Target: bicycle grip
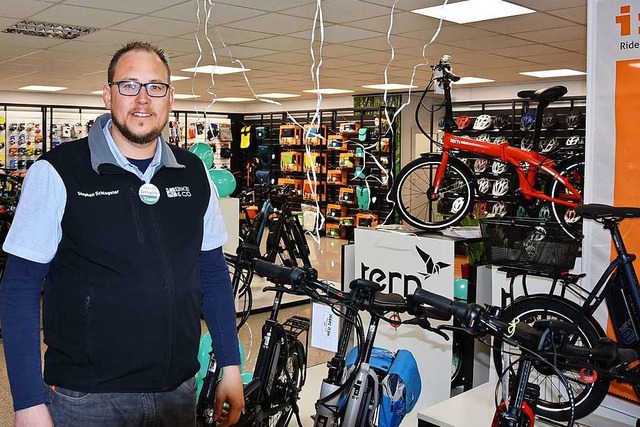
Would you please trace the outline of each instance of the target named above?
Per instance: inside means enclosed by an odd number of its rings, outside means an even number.
[[[469,304],[454,301],[446,297],[418,288],[414,294],[414,299],[415,301],[429,305],[450,314],[463,322],[467,323],[469,320],[471,312]]]
[[[252,263],[255,272],[262,276],[284,283],[294,286],[302,282],[306,276],[303,270],[295,267],[288,267],[280,266],[270,262],[260,259],[254,259]]]

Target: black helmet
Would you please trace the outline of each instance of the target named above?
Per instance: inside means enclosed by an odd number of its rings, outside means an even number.
[[[494,116],[493,121],[493,125],[495,129],[503,129],[507,127],[510,123],[510,116],[507,112]]]
[[[439,130],[440,129],[443,130],[445,126],[445,118],[444,116],[440,118],[437,125]]]
[[[550,129],[554,127],[558,122],[558,118],[556,114],[554,113],[549,112],[545,112],[542,119],[542,127],[546,129]]]
[[[584,122],[584,113],[583,113],[579,111],[572,110],[567,114],[566,119],[567,128],[569,129],[573,129],[578,128],[582,126]]]

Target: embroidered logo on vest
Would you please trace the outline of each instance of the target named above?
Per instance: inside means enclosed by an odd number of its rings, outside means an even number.
[[[171,198],[180,197],[191,197],[191,193],[189,187],[187,186],[177,186],[179,187],[174,187],[166,188],[167,197]]]

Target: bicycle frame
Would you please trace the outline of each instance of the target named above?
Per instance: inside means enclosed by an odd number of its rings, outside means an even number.
[[[442,161],[437,169],[433,182],[432,200],[436,200],[448,164],[448,160],[452,151],[463,151],[497,159],[513,166],[518,176],[519,188],[525,200],[538,199],[574,208],[583,201],[581,194],[568,180],[555,170],[556,162],[540,154],[536,151],[529,151],[510,146],[508,142],[497,144],[466,137],[453,135],[453,109],[452,104],[450,78],[444,75],[436,78],[444,91],[445,103],[445,124],[442,148]],[[548,196],[543,191],[535,189],[536,179],[540,171],[550,175],[553,179],[562,183],[569,192],[564,199],[559,199]],[[536,123],[533,142],[534,147],[538,147],[542,113],[545,106],[541,102],[538,106]],[[526,169],[521,165],[525,164],[529,165]]]
[[[510,164],[514,167],[518,177],[519,185],[523,197],[528,200],[534,198],[556,203],[569,207],[574,208],[581,202],[582,198],[579,192],[568,180],[555,170],[557,164],[552,160],[534,151],[528,151],[512,146],[507,142],[496,144],[460,136],[456,136],[449,132],[445,132],[443,139],[442,154],[442,162],[438,168],[433,182],[434,186],[433,197],[437,196],[448,162],[451,151],[455,150],[478,154],[487,157],[498,159],[502,162]],[[569,190],[571,194],[566,194],[566,199],[553,198],[545,194],[544,191],[535,189],[536,179],[540,170],[560,182]],[[528,168],[524,170],[522,163],[528,164]]]
[[[610,231],[617,256],[609,265],[585,300],[579,314],[581,316],[592,315],[605,299],[612,320],[614,324],[614,329],[617,340],[625,346],[640,346],[640,320],[637,316],[640,312],[640,289],[636,272],[633,263],[635,255],[627,253],[617,222],[613,219],[603,220],[604,228]],[[614,295],[612,291],[616,286],[615,280],[621,279],[620,295]],[[621,314],[621,305],[627,310]],[[624,304],[619,303],[621,298]]]

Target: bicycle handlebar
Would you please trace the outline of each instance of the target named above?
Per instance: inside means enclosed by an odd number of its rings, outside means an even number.
[[[490,312],[498,310],[486,309],[478,304],[458,302],[422,289],[417,289],[413,297],[414,301],[435,307],[449,313],[468,327],[471,334],[486,333],[496,337],[514,340],[519,345],[535,353],[550,351],[548,340],[549,336],[548,331],[556,332],[560,335],[566,335],[568,330],[575,330],[575,326],[559,321],[547,321],[540,330],[523,322],[516,323],[509,323],[502,320]],[[616,361],[631,361],[637,359],[637,353],[631,349],[619,349],[616,344],[609,340],[601,343],[598,348],[592,348],[563,343],[560,349],[555,348],[553,351],[569,357],[573,357],[583,360],[592,358],[596,360],[610,363]]]

